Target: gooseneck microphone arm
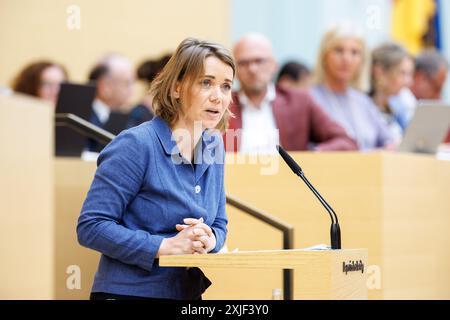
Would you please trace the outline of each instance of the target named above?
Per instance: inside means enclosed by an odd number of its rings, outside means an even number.
[[[330,235],[331,239],[331,249],[341,249],[341,239],[340,228],[337,216],[333,209],[326,201],[309,181],[304,174],[301,168],[294,160],[281,146],[277,145],[277,149],[283,159],[293,172],[300,177],[317,198],[327,211],[331,219],[332,224],[331,225]]]
[[[330,216],[332,223],[338,223],[338,219],[336,214],[329,204],[326,201],[318,192],[306,177],[302,171],[298,176],[302,179],[309,188],[318,199],[321,203],[326,209]]]

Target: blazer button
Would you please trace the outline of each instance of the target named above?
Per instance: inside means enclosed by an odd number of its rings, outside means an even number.
[[[196,185],[195,188],[195,192],[196,194],[200,193],[201,189],[202,188],[198,185]]]

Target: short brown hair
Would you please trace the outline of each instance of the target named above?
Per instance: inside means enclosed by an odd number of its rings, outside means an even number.
[[[49,61],[37,61],[26,66],[17,76],[13,81],[12,85],[12,89],[16,92],[22,93],[34,96],[37,96],[40,84],[42,74],[46,68],[55,66],[61,69],[67,80],[67,72],[63,66],[53,62]]]
[[[219,44],[214,43],[191,38],[185,38],[180,44],[172,56],[163,69],[152,83],[150,93],[153,97],[152,107],[154,111],[155,115],[159,116],[172,126],[178,120],[181,108],[181,101],[187,92],[198,78],[202,76],[204,72],[204,60],[212,55],[231,67],[233,71],[233,79],[235,75],[235,63],[229,51]],[[217,127],[221,131],[226,130],[228,119],[231,114],[228,107]],[[181,99],[178,99],[173,96],[177,83],[182,83]]]

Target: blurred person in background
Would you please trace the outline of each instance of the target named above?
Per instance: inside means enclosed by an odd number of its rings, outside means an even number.
[[[230,108],[235,117],[230,118],[225,144],[228,151],[237,151],[249,154],[271,154],[276,153],[276,145],[280,144],[288,150],[306,150],[310,149],[318,151],[339,150],[354,150],[356,146],[354,141],[346,134],[344,129],[327,115],[315,102],[306,90],[284,89],[273,84],[273,78],[277,70],[277,64],[273,55],[272,46],[269,39],[262,34],[252,33],[244,36],[237,42],[234,48],[234,54],[237,66],[237,74],[240,84],[240,90],[234,93],[233,102]]]
[[[37,61],[28,65],[17,75],[12,84],[12,91],[25,94],[40,98],[50,102],[54,106],[56,106],[61,83],[62,83],[68,80],[68,75],[66,69],[60,64],[50,61]]]
[[[442,93],[447,77],[449,68],[449,64],[445,57],[435,49],[426,49],[417,56],[415,60],[415,70],[413,82],[411,89],[417,99],[432,100],[442,100]],[[444,142],[450,143],[450,129]]]
[[[127,125],[127,128],[130,128],[139,125],[144,122],[152,119],[154,115],[152,109],[152,103],[153,97],[148,93],[149,89],[152,82],[159,73],[164,67],[170,59],[171,55],[167,54],[158,59],[154,60],[149,60],[145,61],[138,67],[137,72],[137,78],[143,82],[144,82],[145,90],[146,93],[138,105],[133,108],[130,113]]]
[[[436,49],[426,49],[417,56],[415,60],[415,70],[411,90],[417,99],[438,100],[442,98],[442,93],[447,77],[449,66],[448,62]]]
[[[314,80],[315,84],[311,89],[312,94],[321,107],[334,119],[344,127],[349,135],[356,141],[360,150],[369,150],[377,148],[392,148],[394,140],[390,133],[389,129],[379,110],[368,96],[363,91],[367,90],[367,70],[369,59],[367,55],[365,42],[363,36],[356,31],[354,27],[348,26],[338,26],[330,29],[322,38],[314,74]]]
[[[132,96],[135,79],[132,64],[128,58],[115,53],[109,54],[100,59],[89,73],[89,82],[96,84],[96,96],[92,106],[92,112],[90,120],[91,123],[111,133],[116,135],[126,128],[128,119],[127,108],[129,101]],[[87,149],[91,152],[100,152],[103,146],[89,138]]]
[[[409,105],[400,98],[399,94],[402,89],[407,90],[412,83],[414,68],[414,61],[405,48],[396,43],[385,43],[375,48],[372,52],[371,87],[369,94],[383,115],[396,142],[400,142],[404,131],[410,119],[411,110],[415,105]],[[391,98],[396,97],[396,99]]]
[[[311,73],[308,67],[300,62],[294,61],[287,61],[281,68],[278,74],[277,81],[277,86],[284,88],[289,88],[293,89],[298,88],[305,88],[309,87],[311,81],[310,76],[311,78]]]

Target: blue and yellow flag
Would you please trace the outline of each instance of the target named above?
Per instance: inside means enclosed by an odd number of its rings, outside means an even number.
[[[439,24],[438,17],[438,0],[393,0],[392,15],[392,35],[393,39],[398,41],[404,45],[412,54],[416,54],[425,47],[432,46],[437,46],[439,41]]]

